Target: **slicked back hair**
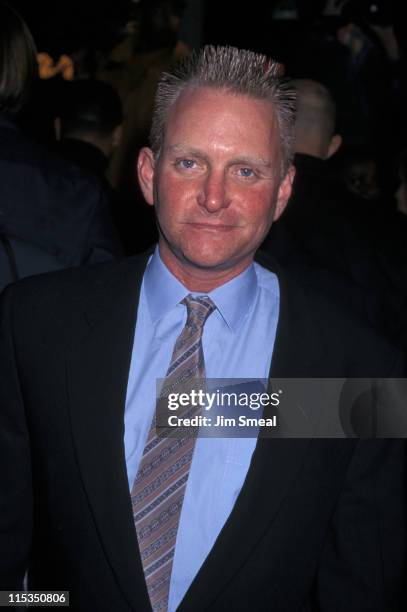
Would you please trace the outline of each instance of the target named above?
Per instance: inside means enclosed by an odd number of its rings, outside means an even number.
[[[159,157],[163,144],[168,113],[183,91],[192,88],[207,87],[239,95],[244,95],[261,100],[267,100],[271,102],[278,122],[281,145],[281,177],[284,177],[293,159],[294,141],[295,102],[296,98],[295,90],[290,86],[290,81],[282,76],[282,66],[264,55],[231,47],[213,46],[209,45],[185,58],[170,71],[163,73],[158,85],[150,134],[150,145],[155,157]]]
[[[11,115],[16,115],[23,107],[30,93],[32,83],[38,73],[35,44],[28,28],[18,13],[4,2],[0,2],[0,112]]]

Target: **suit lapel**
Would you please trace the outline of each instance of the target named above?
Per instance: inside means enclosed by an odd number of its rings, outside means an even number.
[[[281,439],[259,438],[245,482],[232,511],[212,549],[185,596],[179,608],[179,612],[206,609],[217,599],[233,577],[245,563],[255,546],[272,526],[283,501],[300,470],[306,453],[312,443],[309,439]],[[279,271],[280,297],[280,312],[269,378],[309,377],[315,376],[321,361],[321,347],[318,337],[318,332],[308,313],[309,306],[305,297],[297,287],[291,287],[283,275]],[[270,568],[273,562],[273,551],[270,550]]]
[[[67,363],[67,369],[73,439],[84,486],[106,556],[124,596],[133,609],[150,610],[138,548],[136,533],[134,527],[125,462],[124,443],[124,412],[127,384],[141,282],[146,262],[127,260],[113,269],[112,275],[99,281],[84,314],[81,333],[72,342],[72,350]]]

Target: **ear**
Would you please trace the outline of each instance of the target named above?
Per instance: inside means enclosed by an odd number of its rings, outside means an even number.
[[[291,165],[286,175],[279,186],[277,198],[277,202],[274,213],[273,217],[273,221],[275,221],[280,217],[284,210],[291,195],[293,182],[296,173],[295,167]]]
[[[338,134],[334,134],[331,140],[329,145],[327,154],[326,159],[328,159],[336,153],[340,147],[342,143],[342,137]]]
[[[154,186],[153,188],[155,169],[155,162],[154,155],[151,149],[147,147],[143,147],[139,154],[137,166],[137,170],[139,182],[142,192],[147,203],[150,205],[154,205]]]

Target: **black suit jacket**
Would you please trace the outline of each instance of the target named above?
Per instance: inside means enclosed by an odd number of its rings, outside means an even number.
[[[20,589],[27,562],[30,589],[70,590],[72,610],[99,612],[150,611],[133,521],[125,464],[123,414],[140,287],[146,259],[135,258],[116,263],[90,267],[29,279],[8,288],[1,299],[0,376],[0,501],[0,589]],[[406,550],[403,441],[359,440],[259,439],[244,485],[233,510],[215,544],[178,609],[184,611],[212,610],[217,611],[373,611],[388,612],[399,609]],[[281,304],[271,376],[380,376],[400,373],[392,349],[335,314],[318,299],[304,294],[280,274]]]
[[[18,242],[12,245],[20,278],[28,274],[52,271],[58,267],[66,267],[109,260],[122,254],[122,249],[114,228],[105,191],[97,178],[54,156],[41,146],[27,138],[12,121],[0,113],[0,234]],[[6,283],[7,279],[4,274],[0,278],[0,290]]]

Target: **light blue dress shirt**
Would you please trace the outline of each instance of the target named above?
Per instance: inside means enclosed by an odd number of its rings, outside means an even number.
[[[170,587],[169,612],[176,609],[212,548],[235,503],[244,482],[257,441],[255,438],[197,438],[179,524]],[[273,273],[254,263],[237,277],[208,294],[217,307],[205,323],[202,340],[207,378],[268,379],[279,313],[279,288],[277,278]],[[158,247],[149,262],[142,283],[128,383],[125,412],[125,452],[129,486],[131,490],[151,424],[156,402],[156,379],[165,377],[171,358],[175,342],[186,322],[186,307],[179,303],[189,292],[169,271],[160,259]]]

